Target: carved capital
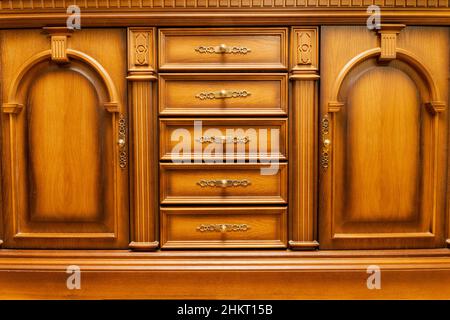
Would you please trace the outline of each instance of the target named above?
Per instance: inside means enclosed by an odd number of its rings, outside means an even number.
[[[428,111],[432,114],[437,114],[437,113],[445,111],[446,105],[444,102],[438,101],[432,101],[425,104],[425,105]]]
[[[67,39],[71,34],[74,31],[65,27],[46,27],[43,32],[50,36],[51,40],[51,58],[54,62],[59,64],[68,63],[69,59],[67,55]]]
[[[113,113],[120,112],[120,107],[118,103],[116,102],[105,102],[104,104],[104,108],[109,112]]]
[[[156,56],[156,32],[155,28],[128,28],[128,72],[151,74],[155,72],[156,68],[155,58]]]
[[[380,29],[376,31],[380,37],[380,43],[381,53],[379,57],[379,61],[383,62],[392,60],[396,59],[397,47],[397,36],[405,26],[401,24],[382,24]]]
[[[332,101],[328,103],[328,112],[332,113],[337,112],[338,112],[343,108],[344,104],[340,102],[336,101]]]
[[[318,27],[293,27],[291,31],[291,61],[290,66],[292,74],[299,73],[317,73],[318,69]]]
[[[2,109],[3,113],[16,114],[21,113],[19,112],[23,109],[23,105],[22,104],[14,103],[4,103],[2,107]]]

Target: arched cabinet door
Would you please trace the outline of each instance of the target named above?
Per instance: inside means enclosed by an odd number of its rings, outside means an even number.
[[[125,35],[124,30],[84,30],[73,33],[70,38],[62,31],[49,29],[50,36],[42,35],[42,31],[2,31],[1,36],[2,47],[3,129],[3,196],[4,248],[126,248],[128,244],[128,180],[127,157],[127,124],[124,51]]]
[[[322,249],[350,249],[421,248],[445,247],[446,178],[448,125],[447,106],[448,102],[449,38],[448,28],[420,28],[388,26],[388,31],[382,28],[378,35],[364,27],[326,27],[322,29],[321,103],[320,144],[320,185],[319,242]]]

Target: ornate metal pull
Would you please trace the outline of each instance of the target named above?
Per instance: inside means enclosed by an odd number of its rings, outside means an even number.
[[[329,136],[329,121],[327,113],[323,118],[321,122],[322,147],[321,158],[321,164],[324,169],[327,169],[329,165],[329,157],[331,145],[331,140]]]
[[[204,232],[222,232],[220,233],[229,232],[245,232],[249,230],[250,226],[246,224],[202,224],[196,228],[197,231]]]
[[[250,140],[251,139],[247,136],[242,137],[224,136],[211,136],[213,137],[207,136],[203,136],[194,140],[196,141],[203,144],[204,143],[211,143],[222,144],[226,143],[243,144],[247,144]]]
[[[195,97],[201,100],[214,99],[236,98],[244,98],[252,94],[246,90],[219,90],[221,91],[212,92],[214,91],[208,92],[204,92],[198,93]]]
[[[239,180],[225,179],[217,180],[211,180],[203,179],[196,183],[198,185],[203,188],[204,187],[220,187],[224,188],[229,187],[237,187],[239,186],[246,187],[252,183],[248,180],[247,179]]]
[[[210,54],[246,54],[252,51],[251,50],[251,49],[246,47],[234,46],[228,46],[225,44],[221,44],[217,46],[199,46],[195,48],[195,51],[200,53],[203,54],[205,53]]]
[[[126,144],[127,130],[126,119],[124,115],[120,113],[119,118],[119,124],[118,139],[117,144],[118,142],[119,152],[119,165],[122,169],[126,168],[127,164],[128,157],[127,156]]]

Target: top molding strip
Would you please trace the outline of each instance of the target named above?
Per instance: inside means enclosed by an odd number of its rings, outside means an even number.
[[[227,9],[235,10],[244,9],[276,9],[327,8],[340,9],[365,8],[373,4],[380,6],[380,8],[432,9],[443,8],[449,8],[449,4],[450,0],[0,0],[0,12],[15,12],[26,11],[31,12],[44,11],[53,11],[60,12],[65,11],[68,6],[72,4],[78,5],[82,10],[85,9],[91,12],[100,11],[110,11],[118,9],[122,11],[134,10],[145,11],[152,9]]]
[[[65,26],[68,16],[66,12],[68,6],[72,4],[79,5],[81,12],[81,27],[145,27],[152,26],[157,27],[184,26],[260,26],[309,26],[341,24],[346,25],[365,25],[369,15],[366,10],[372,4],[378,5],[381,10],[381,23],[391,23],[411,25],[450,25],[450,0],[0,0],[0,28],[39,28],[49,26]]]

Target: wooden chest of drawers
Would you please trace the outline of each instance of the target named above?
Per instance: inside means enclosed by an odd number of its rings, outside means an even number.
[[[26,297],[50,296],[60,292],[67,265],[80,266],[90,283],[80,296],[99,297],[96,288],[108,288],[107,297],[166,297],[175,298],[236,297],[241,298],[356,297],[421,297],[419,291],[450,298],[450,201],[449,120],[450,18],[449,1],[316,1],[263,0],[114,1],[76,1],[82,13],[80,26],[72,15],[66,22],[66,1],[31,0],[27,1],[0,1],[1,184],[0,253],[0,288],[9,288],[7,296],[20,296],[20,284],[31,283]],[[387,285],[380,296],[366,288],[367,266],[379,266]],[[382,9],[381,23],[373,25],[367,10],[370,3]],[[427,279],[427,287],[414,287],[421,279]],[[44,280],[49,290],[40,292]],[[102,279],[105,270],[111,278]]]
[[[163,71],[177,70],[184,73],[161,73],[159,78],[160,160],[180,163],[160,163],[161,236],[163,249],[167,248],[212,247],[217,248],[286,247],[288,190],[287,153],[288,73],[269,73],[275,69],[287,69],[287,28],[269,29],[252,28],[230,29],[159,29],[159,69]],[[245,207],[236,208],[231,205],[261,205],[255,212],[273,212],[273,208],[263,206],[277,204],[282,205],[274,221],[274,215],[254,213]],[[194,227],[200,224],[214,226],[225,219],[223,232],[209,231]],[[269,175],[263,175],[263,167],[276,161],[277,170]],[[247,225],[253,225],[250,231],[227,229],[226,225]],[[228,207],[213,207],[208,210],[216,213],[205,214],[204,204],[227,205]],[[168,205],[195,205],[177,209]],[[204,73],[218,70],[222,73]],[[235,213],[227,216],[226,211]],[[228,119],[219,118],[226,115]],[[167,116],[178,118],[163,118]]]

